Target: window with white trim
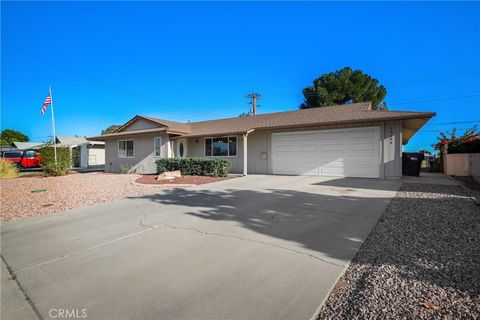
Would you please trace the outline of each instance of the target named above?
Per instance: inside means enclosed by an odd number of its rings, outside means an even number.
[[[133,158],[134,156],[134,140],[119,140],[118,143],[118,157],[121,158]]]
[[[161,157],[161,137],[155,137],[154,140],[154,157]]]
[[[229,137],[205,138],[205,156],[237,156],[237,136],[232,136]]]

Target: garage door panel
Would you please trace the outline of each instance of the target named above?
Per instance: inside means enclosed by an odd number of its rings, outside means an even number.
[[[337,162],[342,163],[345,161],[343,155],[333,156],[335,155],[323,155],[319,157],[318,157],[316,162],[319,163],[323,164],[327,164],[331,162]]]
[[[378,178],[380,174],[380,127],[376,127],[310,131],[306,132],[272,133],[272,170],[274,174],[322,175],[327,176],[366,177]]]
[[[346,132],[347,138],[348,139],[371,139],[376,137],[377,133],[373,130],[353,129],[351,129]]]
[[[344,174],[344,168],[342,167],[322,167],[321,169],[320,167],[320,172],[322,175],[335,176],[343,176]]]
[[[333,143],[327,144],[319,144],[318,146],[319,152],[323,154],[334,151],[342,152],[343,154],[345,147],[344,145],[337,142],[337,144],[331,144]]]
[[[378,148],[377,147],[375,144],[370,143],[366,143],[350,144],[351,143],[347,144],[347,148],[349,151],[368,152],[376,152]]]

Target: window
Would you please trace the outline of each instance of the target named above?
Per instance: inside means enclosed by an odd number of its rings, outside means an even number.
[[[22,152],[5,152],[4,154],[4,158],[21,158],[22,156]]]
[[[25,157],[35,157],[35,151],[25,151]]]
[[[119,140],[118,143],[118,157],[121,158],[133,158],[134,156],[134,141],[132,140]]]
[[[154,157],[161,157],[161,137],[155,137],[154,140]]]
[[[205,156],[237,156],[237,137],[220,137],[218,138],[205,138]]]

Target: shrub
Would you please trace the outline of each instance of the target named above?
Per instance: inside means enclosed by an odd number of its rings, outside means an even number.
[[[80,147],[74,147],[73,149],[72,147],[71,161],[71,165],[74,167],[80,167]]]
[[[445,147],[448,146],[447,152],[450,154],[461,153],[480,153],[480,130],[477,126],[473,126],[473,127],[465,131],[463,135],[457,136],[456,127],[450,132],[440,132],[440,134],[437,138],[438,142],[432,146],[440,152],[441,157]]]
[[[131,173],[131,166],[129,164],[125,163],[121,163],[119,167],[120,173],[122,174],[126,174]]]
[[[65,175],[69,171],[71,163],[69,149],[66,147],[57,147],[57,164],[55,164],[54,150],[53,146],[49,145],[45,145],[38,150],[42,159],[42,166],[43,172],[45,176],[54,176]]]
[[[190,158],[163,158],[156,161],[157,167],[157,175],[167,171],[171,171],[180,170],[183,176],[184,175],[213,176],[214,177],[225,177],[229,172],[231,168],[231,164],[229,161],[221,159]]]
[[[13,178],[17,176],[18,176],[19,171],[16,165],[9,161],[4,159],[0,159],[0,179],[9,178]]]

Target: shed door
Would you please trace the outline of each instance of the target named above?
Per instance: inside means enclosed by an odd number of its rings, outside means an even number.
[[[326,130],[272,133],[272,174],[309,175],[348,177],[356,177],[379,178],[381,166],[380,147],[380,127],[367,127],[361,128]]]

